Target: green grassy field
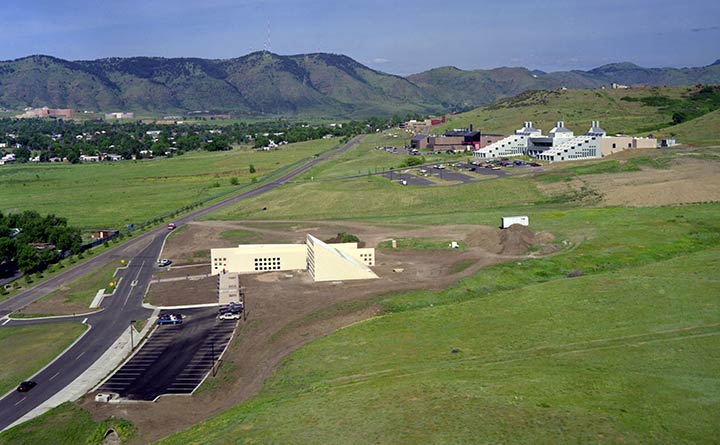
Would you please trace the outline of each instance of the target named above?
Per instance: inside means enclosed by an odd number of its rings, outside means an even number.
[[[541,443],[575,442],[696,443],[711,441],[720,434],[716,416],[720,409],[720,358],[717,339],[720,334],[720,282],[716,277],[720,261],[720,228],[715,220],[718,204],[644,209],[598,209],[549,214],[539,225],[568,234],[584,234],[591,237],[577,248],[549,259],[526,262],[496,266],[441,292],[400,295],[385,300],[386,315],[352,326],[308,345],[288,358],[256,398],[168,439],[163,443],[476,443],[480,442]],[[561,265],[584,269],[584,276],[569,279],[557,269]]]
[[[408,154],[392,153],[377,149],[377,147],[395,147],[400,151],[408,144],[412,135],[401,129],[394,128],[383,132],[367,135],[362,142],[348,151],[333,158],[332,162],[322,163],[305,172],[300,179],[307,181],[333,179],[357,175],[365,175],[379,171],[386,171],[392,169],[397,169],[408,160]],[[427,163],[436,162],[448,162],[449,160],[466,159],[468,155],[426,155],[424,158]]]
[[[0,434],[0,445],[33,445],[37,444],[74,445],[82,444],[89,445],[100,445],[103,441],[105,432],[110,428],[114,429],[123,443],[130,439],[135,431],[134,425],[126,421],[117,419],[109,419],[99,422],[94,421],[90,413],[71,403],[64,403],[39,417],[24,423]]]
[[[525,94],[489,106],[450,116],[447,123],[432,127],[432,132],[438,135],[451,128],[466,128],[472,123],[475,128],[487,133],[511,134],[526,121],[533,121],[535,128],[541,128],[546,134],[560,120],[565,121],[565,125],[577,134],[582,134],[588,129],[592,120],[600,120],[600,124],[609,134],[624,133],[634,135],[646,136],[648,132],[666,127],[671,120],[673,113],[664,111],[659,107],[643,105],[643,103],[620,100],[624,97],[639,98],[654,95],[660,95],[673,99],[678,98],[690,91],[692,87],[649,87],[624,90],[567,90],[541,91]]]
[[[235,188],[231,181],[235,177],[239,185],[251,183],[253,177],[258,178],[277,169],[329,148],[338,143],[337,138],[288,145],[277,151],[261,152],[248,149],[238,149],[227,152],[190,152],[176,158],[147,161],[130,161],[76,165],[17,165],[0,168],[0,208],[3,212],[33,210],[43,213],[53,213],[68,218],[70,224],[87,228],[106,227],[122,227],[128,223],[137,223],[180,208],[194,202]],[[248,173],[251,164],[255,167],[256,173]]]
[[[53,359],[74,341],[81,334],[85,331],[86,326],[78,323],[59,323],[48,326],[5,327],[0,330],[0,354],[3,358],[0,368],[0,394],[3,394],[16,386],[23,380],[27,379]]]
[[[408,219],[412,216],[432,214],[441,214],[471,212],[481,208],[504,207],[522,208],[545,199],[534,183],[521,178],[510,178],[449,187],[405,187],[391,183],[385,178],[373,176],[342,181],[314,182],[282,187],[258,197],[246,200],[240,205],[230,206],[210,216],[213,219],[279,219],[284,218],[307,219],[349,219],[392,220],[396,218]]]
[[[89,306],[99,289],[105,289],[106,294],[111,293],[116,281],[113,276],[117,268],[124,266],[118,261],[113,261],[90,274],[86,275],[32,303],[16,313],[12,316],[26,317],[70,314],[90,311]],[[38,308],[46,308],[50,306],[54,308],[53,312],[41,309],[39,313]]]
[[[451,240],[447,240],[434,238],[399,238],[395,240],[398,249],[430,250],[447,250],[451,244]],[[392,249],[392,241],[383,241],[376,247],[383,249]],[[463,242],[459,242],[458,245],[460,250],[466,249],[466,245]]]

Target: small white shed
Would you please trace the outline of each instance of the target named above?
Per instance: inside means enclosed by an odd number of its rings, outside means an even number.
[[[529,226],[529,220],[528,216],[512,216],[510,217],[502,217],[501,228],[505,229],[509,227],[514,224],[519,224],[525,226]]]

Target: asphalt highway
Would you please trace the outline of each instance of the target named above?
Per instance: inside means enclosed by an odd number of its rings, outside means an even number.
[[[91,366],[121,335],[125,334],[130,323],[134,320],[149,318],[151,311],[142,307],[142,301],[151,279],[157,259],[160,255],[168,230],[161,227],[140,235],[116,248],[107,251],[52,278],[37,286],[0,303],[0,318],[35,301],[63,285],[98,269],[112,260],[125,259],[129,262],[113,296],[105,299],[101,306],[102,310],[91,315],[37,320],[8,319],[0,321],[0,329],[24,325],[56,323],[60,321],[84,321],[91,329],[52,363],[32,378],[38,385],[29,392],[21,393],[14,391],[0,399],[0,431],[56,394]],[[364,136],[354,138],[337,150],[316,158],[260,186],[178,218],[174,222],[178,227],[246,198],[263,194],[280,186],[326,159],[346,151],[359,143]]]

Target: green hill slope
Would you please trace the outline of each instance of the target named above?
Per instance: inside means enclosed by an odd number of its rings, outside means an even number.
[[[526,121],[532,121],[535,127],[547,132],[560,120],[565,121],[566,126],[577,133],[586,132],[592,120],[600,120],[601,126],[610,134],[620,133],[643,136],[652,133],[658,135],[668,135],[679,126],[671,126],[675,113],[681,112],[694,119],[720,107],[720,90],[716,87],[701,88],[695,87],[639,87],[626,90],[570,90],[530,91],[492,105],[449,116],[447,123],[432,128],[433,133],[438,134],[453,128],[467,128],[472,123],[474,127],[488,133],[511,134]],[[706,128],[691,137],[694,142],[706,140],[718,126]],[[687,126],[679,128],[683,136],[689,136],[695,127],[700,127],[702,123],[692,126],[689,121]],[[712,126],[712,116],[706,122]]]
[[[720,110],[716,110],[698,118],[676,125],[662,129],[656,134],[675,137],[679,142],[694,145],[720,145]]]
[[[420,293],[388,299],[386,305],[400,311],[345,328],[308,345],[288,358],[257,397],[161,443],[558,443],[592,442],[669,443],[701,442],[720,433],[714,418],[720,407],[720,362],[717,340],[720,330],[719,284],[715,278],[720,253],[715,204],[673,208],[620,209],[616,208],[549,212],[538,220],[539,226],[566,234],[587,231],[586,221],[593,221],[593,237],[575,250],[556,257],[501,265],[485,270],[446,291]],[[553,269],[562,263],[572,267],[574,259],[597,267],[589,276],[567,278]],[[666,220],[682,214],[683,222],[668,226]],[[524,277],[523,284],[502,277]]]

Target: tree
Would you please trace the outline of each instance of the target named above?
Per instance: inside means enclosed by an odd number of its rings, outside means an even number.
[[[36,249],[28,244],[23,243],[18,245],[17,246],[17,255],[16,262],[18,267],[22,272],[26,274],[33,271],[35,269],[40,266],[41,262]]]
[[[14,241],[8,237],[0,237],[0,263],[4,262],[8,262],[12,261],[15,257],[16,253],[16,246]]]
[[[256,173],[256,169],[253,164],[250,164],[249,167],[249,173],[254,174],[252,173]]]

